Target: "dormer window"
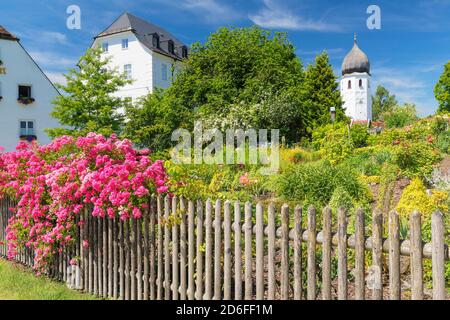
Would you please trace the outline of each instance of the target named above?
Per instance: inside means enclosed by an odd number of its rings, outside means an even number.
[[[187,58],[188,56],[188,51],[187,47],[183,46],[182,49],[182,58]]]
[[[168,43],[168,49],[169,53],[174,54],[174,42],[171,40],[169,40]]]
[[[158,35],[156,34],[154,34],[153,37],[152,41],[153,47],[158,48],[160,48],[160,39]]]

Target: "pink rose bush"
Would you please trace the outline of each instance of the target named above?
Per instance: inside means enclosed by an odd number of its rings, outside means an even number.
[[[18,206],[10,209],[14,212],[7,229],[8,253],[11,259],[15,255],[19,246],[34,248],[35,256],[35,269],[42,270],[51,261],[54,254],[62,249],[65,245],[73,243],[76,239],[77,217],[87,205],[92,207],[92,216],[104,218],[118,217],[123,220],[141,217],[148,204],[149,196],[156,193],[167,193],[167,175],[162,161],[151,162],[148,150],[140,151],[134,150],[129,140],[120,140],[114,135],[107,139],[100,135],[91,133],[84,137],[76,138],[65,136],[56,139],[48,145],[41,146],[20,142],[16,152],[0,154],[0,197],[10,196],[18,200]]]

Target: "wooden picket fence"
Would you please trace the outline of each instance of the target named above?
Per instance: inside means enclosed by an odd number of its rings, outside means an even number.
[[[348,235],[348,214],[343,210],[337,211],[337,226],[333,227],[333,212],[327,208],[322,213],[322,230],[318,231],[316,210],[311,206],[304,214],[301,207],[291,208],[285,205],[278,209],[272,204],[267,207],[260,203],[253,207],[252,203],[199,201],[191,201],[180,198],[151,198],[148,209],[140,219],[126,220],[93,217],[87,208],[80,217],[77,243],[56,256],[54,263],[48,270],[48,275],[68,283],[74,288],[106,298],[130,300],[208,300],[215,299],[232,300],[273,299],[290,300],[370,299],[379,300],[385,298],[396,300],[404,298],[401,283],[401,261],[407,259],[410,263],[410,298],[416,300],[424,299],[424,280],[423,261],[432,260],[432,299],[446,300],[445,265],[450,259],[448,248],[444,241],[445,230],[442,213],[437,212],[432,217],[432,243],[423,244],[421,232],[421,215],[415,211],[410,218],[410,239],[401,239],[399,215],[394,212],[384,216],[380,211],[373,214],[371,225],[366,226],[363,210],[357,211],[354,220],[354,234]],[[11,213],[7,209],[15,204],[7,199],[0,202],[0,255],[6,256],[5,229]],[[23,248],[14,259],[28,266],[33,266],[33,251]],[[337,279],[332,278],[332,258],[337,255]],[[351,251],[354,258],[354,269],[349,273],[348,256]],[[384,220],[387,220],[387,238],[383,238]],[[367,267],[367,253],[371,253],[371,265]],[[372,278],[370,287],[366,285],[368,274]],[[318,251],[322,256],[320,265],[316,259]],[[78,261],[75,267],[69,263],[74,259]],[[302,228],[304,216],[307,228]]]

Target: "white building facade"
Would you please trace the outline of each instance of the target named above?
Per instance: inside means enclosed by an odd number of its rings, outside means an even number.
[[[32,141],[36,141],[40,144],[48,144],[51,140],[45,132],[46,128],[54,128],[59,126],[58,121],[50,115],[53,108],[52,101],[59,95],[58,91],[21,44],[19,39],[0,26],[0,146],[7,151],[14,151],[17,145],[20,140]]]
[[[122,88],[117,92],[117,96],[124,98],[129,98],[135,101],[141,97],[154,92],[155,88],[166,89],[171,85],[177,73],[182,66],[182,62],[188,55],[188,47],[183,44],[168,32],[129,13],[124,13],[109,27],[95,38],[92,47],[103,47],[104,55],[110,58],[110,68],[115,69],[124,74],[134,82]]]
[[[342,67],[342,77],[340,85],[343,104],[346,114],[353,122],[368,122],[372,121],[372,107],[371,84],[370,63],[366,54],[358,47],[355,35],[355,40],[353,48],[345,58]]]

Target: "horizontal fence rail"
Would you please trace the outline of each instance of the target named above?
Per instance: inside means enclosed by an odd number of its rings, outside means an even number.
[[[261,300],[265,299],[296,300],[398,299],[410,298],[416,300],[430,298],[441,300],[448,298],[445,285],[445,265],[450,259],[442,213],[433,214],[431,223],[432,239],[431,243],[423,243],[421,214],[415,212],[410,215],[409,239],[400,239],[400,217],[395,211],[385,215],[378,211],[373,213],[370,223],[366,225],[367,218],[362,210],[356,210],[350,224],[349,215],[344,209],[334,213],[329,207],[319,214],[313,206],[304,212],[300,206],[294,207],[257,204],[225,201],[191,201],[179,197],[152,198],[142,218],[126,220],[93,217],[90,210],[86,208],[78,218],[77,242],[57,254],[47,273],[51,277],[66,282],[71,288],[91,293],[100,297],[128,300]],[[8,210],[16,204],[8,198],[0,201],[0,256],[7,256],[6,228],[12,213]],[[27,266],[33,266],[33,250],[23,247],[13,259]],[[425,295],[424,264],[427,260],[432,264],[432,289],[430,296]],[[409,271],[408,278],[410,286],[402,289],[405,264]],[[354,232],[348,233],[350,226]]]

